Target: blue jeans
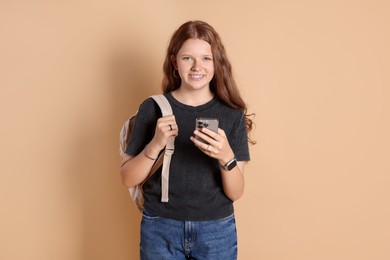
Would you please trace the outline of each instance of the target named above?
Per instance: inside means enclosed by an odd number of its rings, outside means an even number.
[[[235,219],[234,215],[217,220],[209,221],[179,221],[157,217],[144,209],[141,225],[141,235],[140,252],[141,260],[160,260],[167,259],[171,260],[182,259],[195,259],[216,260],[220,259],[227,260],[233,260],[237,259],[237,237]]]

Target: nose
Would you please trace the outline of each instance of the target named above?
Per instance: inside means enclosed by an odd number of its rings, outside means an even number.
[[[195,59],[194,60],[191,70],[194,71],[199,71],[200,69],[200,64],[199,60]]]

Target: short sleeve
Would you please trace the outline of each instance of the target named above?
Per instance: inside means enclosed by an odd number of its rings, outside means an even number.
[[[155,131],[156,123],[159,117],[161,117],[161,112],[157,104],[152,100],[154,99],[149,98],[144,101],[140,106],[136,115],[134,124],[129,142],[126,150],[126,154],[133,156],[137,155],[144,149],[145,145],[149,143],[153,137]]]
[[[242,110],[239,116],[234,124],[232,132],[230,137],[229,138],[229,142],[237,160],[238,161],[248,161],[250,160],[250,156],[248,142],[248,133],[246,125],[245,116],[244,112]]]

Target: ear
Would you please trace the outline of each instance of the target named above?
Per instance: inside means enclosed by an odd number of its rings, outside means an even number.
[[[171,55],[170,58],[172,63],[175,68],[176,70],[177,68],[177,64],[175,55]]]

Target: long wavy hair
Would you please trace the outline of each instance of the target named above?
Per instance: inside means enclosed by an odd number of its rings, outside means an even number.
[[[230,107],[243,110],[245,114],[245,119],[248,132],[248,143],[255,144],[256,142],[252,140],[249,135],[252,129],[254,123],[251,118],[255,114],[247,114],[247,107],[241,96],[233,76],[231,63],[229,61],[223,44],[218,34],[212,26],[203,21],[188,21],[179,27],[172,36],[169,44],[163,66],[164,76],[162,82],[162,88],[164,93],[173,91],[179,88],[181,84],[181,79],[175,76],[175,67],[171,59],[172,56],[176,56],[185,41],[189,39],[200,39],[208,42],[211,46],[214,64],[214,76],[210,83],[210,89],[217,97]]]

